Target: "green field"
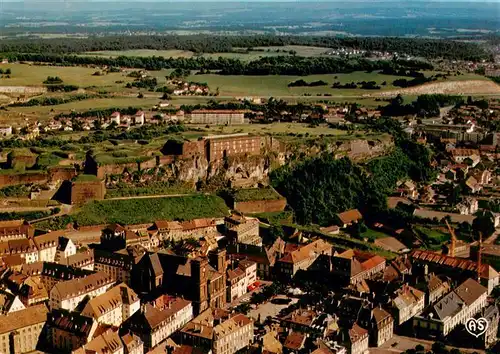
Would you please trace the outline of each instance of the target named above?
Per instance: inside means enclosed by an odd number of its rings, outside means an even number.
[[[0,86],[42,86],[44,81],[49,76],[57,76],[61,78],[65,84],[69,84],[76,85],[82,88],[92,86],[106,86],[115,87],[124,86],[124,84],[116,84],[115,81],[132,81],[122,73],[110,73],[106,75],[98,76],[91,75],[99,69],[82,67],[65,67],[38,65],[18,64],[10,64],[4,68],[10,68],[12,72],[11,78],[0,78]]]
[[[332,84],[337,81],[343,84],[347,83],[365,81],[374,81],[380,84],[386,80],[387,85],[383,86],[383,90],[395,89],[390,83],[396,79],[402,78],[398,76],[383,75],[376,73],[355,72],[347,74],[333,74],[302,76],[287,76],[283,75],[279,76],[232,76],[216,75],[212,74],[208,75],[192,75],[187,80],[206,83],[213,91],[218,87],[221,96],[258,96],[266,97],[273,96],[277,97],[284,96],[300,96],[306,93],[313,95],[328,93],[334,96],[361,96],[367,94],[375,94],[380,90],[342,89],[335,89],[331,88]],[[309,82],[322,80],[328,83],[328,86],[310,87],[288,87],[288,83],[301,79]]]
[[[376,230],[370,228],[366,228],[368,229],[364,232],[360,234],[362,238],[367,238],[367,239],[372,241],[379,238],[385,238],[390,236],[386,234]]]
[[[430,249],[439,249],[443,243],[447,243],[450,239],[450,235],[442,232],[439,230],[434,228],[430,228],[422,226],[415,226],[414,229],[417,233],[424,241]]]
[[[292,46],[256,47],[257,50],[252,50],[247,53],[245,48],[234,48],[234,52],[226,53],[202,53],[197,55],[203,57],[216,59],[220,57],[235,59],[239,59],[245,61],[250,61],[257,60],[262,57],[273,56],[286,56],[291,55],[288,51],[295,51],[297,56],[319,56],[326,52],[329,48],[302,46]],[[156,50],[140,49],[138,50],[108,51],[101,51],[87,52],[80,55],[91,56],[95,56],[116,57],[121,56],[142,57],[161,56],[167,58],[190,58],[196,55],[194,52],[182,50]]]
[[[95,225],[111,223],[132,224],[150,223],[156,220],[189,220],[197,218],[222,217],[228,215],[228,208],[222,199],[218,197],[210,195],[200,195],[198,196],[170,197],[164,198],[151,198],[120,200],[110,200],[90,202],[79,209],[72,217],[80,225]]]

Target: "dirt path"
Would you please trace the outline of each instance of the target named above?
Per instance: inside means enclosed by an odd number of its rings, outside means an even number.
[[[171,194],[151,195],[132,196],[122,197],[108,198],[104,199],[104,201],[109,200],[120,200],[137,199],[141,199],[162,198],[178,197],[189,196],[194,196],[199,194],[193,193],[189,193],[187,194]]]

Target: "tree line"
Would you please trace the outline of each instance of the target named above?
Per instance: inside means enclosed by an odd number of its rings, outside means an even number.
[[[93,65],[113,67],[124,67],[151,70],[176,69],[184,71],[195,70],[216,70],[213,74],[228,75],[294,75],[301,76],[317,74],[349,73],[354,71],[397,70],[413,69],[414,64],[410,62],[411,67],[406,67],[406,61],[374,60],[363,58],[317,57],[300,57],[288,56],[266,57],[247,62],[237,59],[220,57],[216,59],[202,57],[184,58],[140,57],[131,57],[121,56],[114,58],[56,54],[34,53],[15,53],[7,55],[10,61],[26,61],[40,63],[47,63],[64,66],[81,65]],[[426,69],[428,65],[423,63],[421,69]]]
[[[465,98],[459,96],[440,94],[427,94],[418,96],[418,99],[408,104],[404,104],[403,96],[399,95],[390,101],[388,105],[379,108],[384,116],[394,117],[395,116],[416,115],[420,117],[435,117],[440,115],[440,108],[451,105],[463,104]]]
[[[238,48],[247,48],[271,46],[284,46],[291,45],[314,46],[336,49],[343,48],[353,48],[367,51],[394,52],[407,54],[412,56],[430,58],[443,58],[457,60],[469,60],[476,61],[484,59],[492,60],[492,56],[476,43],[438,39],[414,38],[380,37],[344,37],[310,36],[279,36],[265,35],[253,36],[247,35],[233,36],[202,35],[198,34],[182,36],[177,35],[135,36],[112,36],[80,38],[35,39],[31,38],[10,40],[3,40],[0,44],[0,53],[33,53],[64,54],[106,50],[122,50],[145,49],[161,50],[170,49],[186,50],[201,53],[233,52]]]

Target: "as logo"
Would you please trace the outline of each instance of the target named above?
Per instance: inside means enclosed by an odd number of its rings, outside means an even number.
[[[466,322],[465,327],[468,332],[472,335],[476,337],[478,337],[485,333],[489,325],[489,324],[488,320],[484,318],[480,318],[476,320],[475,318],[469,318]]]

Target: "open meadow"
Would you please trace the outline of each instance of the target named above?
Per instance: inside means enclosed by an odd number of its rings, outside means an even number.
[[[69,84],[76,85],[80,87],[103,86],[120,86],[114,82],[124,80],[129,81],[125,74],[121,73],[111,73],[99,76],[93,74],[100,69],[96,68],[91,68],[75,66],[71,67],[22,64],[15,63],[2,66],[4,70],[10,68],[12,72],[11,78],[0,78],[0,86],[41,86],[48,76],[57,76],[61,78],[65,84]]]

